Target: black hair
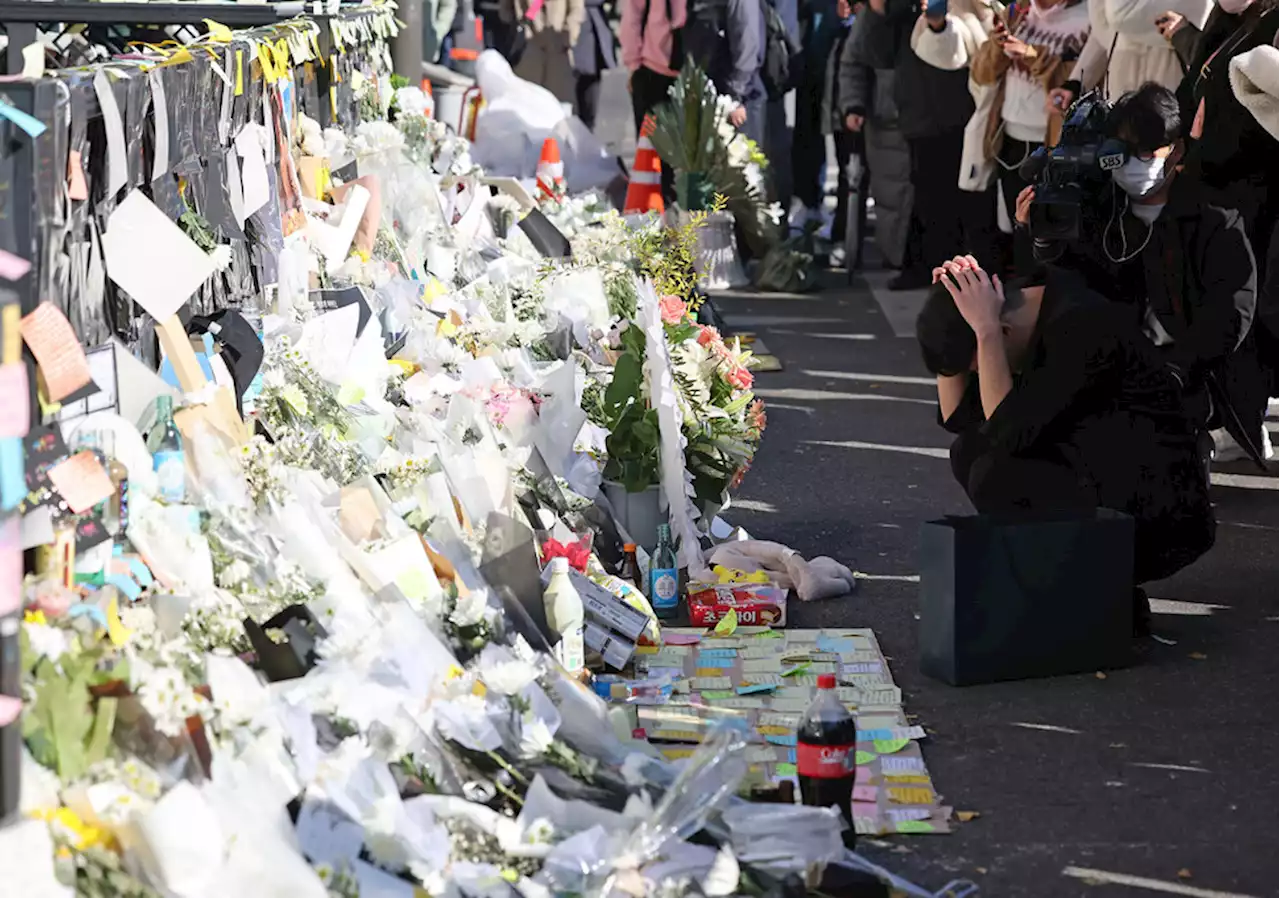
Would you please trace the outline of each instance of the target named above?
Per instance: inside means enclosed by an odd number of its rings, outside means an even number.
[[[941,282],[932,286],[916,321],[916,333],[926,368],[934,375],[950,376],[970,370],[977,348],[977,341],[972,329],[958,310],[952,297]]]
[[[1125,94],[1116,102],[1109,116],[1108,131],[1111,136],[1121,138],[1141,152],[1149,152],[1173,144],[1182,136],[1182,117],[1178,101],[1174,93],[1166,87],[1154,82],[1147,82],[1135,90]]]

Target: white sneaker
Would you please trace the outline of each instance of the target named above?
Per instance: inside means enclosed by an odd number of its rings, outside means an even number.
[[[829,266],[832,268],[844,268],[847,260],[847,256],[845,248],[842,244],[837,244],[832,247],[829,254]]]

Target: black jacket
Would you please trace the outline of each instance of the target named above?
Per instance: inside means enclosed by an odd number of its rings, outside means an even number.
[[[1196,425],[1186,414],[1177,383],[1125,309],[1089,289],[1076,273],[1054,270],[1047,285],[1035,331],[1020,370],[1014,373],[1012,390],[989,418],[984,415],[976,375],[972,375],[964,399],[943,425],[973,445],[975,436],[993,457],[1038,460],[1069,466],[1096,494],[1098,506],[1131,514],[1137,523],[1135,569],[1138,583],[1167,576],[1205,552],[1213,543],[1214,525],[1206,478],[1196,450]]]

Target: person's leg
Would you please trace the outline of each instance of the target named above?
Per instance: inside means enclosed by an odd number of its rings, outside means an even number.
[[[1012,139],[1006,136],[1002,142],[997,167],[1004,205],[1010,222],[1015,222],[1016,196],[1031,183],[1023,178],[1018,168],[1040,145]],[[1029,272],[1035,263],[1031,239],[1027,228],[1018,228],[1015,224],[1013,238],[1013,259],[1015,270],[1020,273]]]
[[[594,129],[602,75],[598,72],[594,74],[575,73],[575,105],[578,116],[589,129]]]
[[[764,140],[763,148],[769,161],[769,172],[773,184],[775,199],[782,207],[784,218],[789,214],[793,190],[791,166],[792,142],[792,133],[786,122],[785,98],[767,100],[764,105],[765,111]]]
[[[668,93],[675,79],[671,78],[642,67],[634,72],[631,81],[631,90],[633,113],[637,136],[641,132],[645,118],[658,106],[668,100]],[[664,201],[669,204],[675,200],[674,172],[667,163],[663,163],[661,182]]]
[[[1026,458],[993,451],[984,452],[970,450],[972,460],[969,465],[966,492],[977,511],[983,514],[995,514],[1018,511],[1080,513],[1098,508],[1098,497],[1096,489],[1083,482],[1077,471],[1063,461],[1051,458]]]
[[[842,244],[845,240],[850,192],[849,167],[852,149],[852,134],[842,130],[834,133],[835,159],[837,170],[837,192],[835,213],[832,225],[832,235],[831,239],[833,244]]]
[[[806,84],[795,92],[796,116],[791,165],[794,193],[809,210],[821,210],[824,195],[826,168],[826,142],[821,126],[821,85]]]

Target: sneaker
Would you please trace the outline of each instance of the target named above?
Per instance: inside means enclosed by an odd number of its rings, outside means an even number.
[[[844,268],[847,260],[847,254],[844,245],[837,244],[832,247],[829,254],[829,266],[832,268]]]
[[[929,287],[931,282],[930,273],[922,270],[903,270],[888,282],[888,290],[895,292],[923,289]]]

